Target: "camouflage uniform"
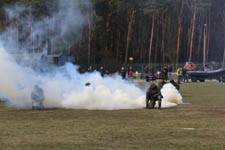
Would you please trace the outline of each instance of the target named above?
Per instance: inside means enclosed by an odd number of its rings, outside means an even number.
[[[158,101],[159,107],[157,108],[161,109],[161,102],[162,96],[160,90],[157,86],[156,84],[152,83],[148,89],[146,95],[146,108],[148,108],[153,109],[155,105],[156,101]],[[150,104],[149,102],[150,100]]]
[[[44,108],[43,104],[44,98],[44,93],[42,89],[43,88],[41,88],[37,85],[35,85],[33,90],[31,94],[32,105],[32,109],[38,110],[36,109],[42,109]]]

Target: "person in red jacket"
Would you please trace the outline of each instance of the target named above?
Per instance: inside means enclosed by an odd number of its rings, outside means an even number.
[[[130,78],[133,78],[133,74],[134,74],[132,67],[130,67],[129,72],[128,74]]]

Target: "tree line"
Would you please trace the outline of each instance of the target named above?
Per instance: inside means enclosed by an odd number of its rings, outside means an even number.
[[[225,0],[137,0],[90,0],[93,6],[82,6],[82,12],[86,17],[87,25],[81,31],[81,37],[67,52],[71,55],[75,56],[76,63],[85,67],[97,65],[103,65],[107,67],[114,65],[123,65],[127,66],[130,62],[129,58],[132,57],[133,59],[132,63],[140,63],[148,65],[157,64],[176,64],[183,63],[187,61],[191,61],[196,63],[203,62],[205,58],[208,61],[216,61],[224,63],[225,59]],[[49,8],[54,6],[51,2],[43,0],[1,0],[0,7],[17,3],[28,5],[34,9],[33,15],[38,16],[48,15]],[[5,19],[4,14],[1,8],[0,15],[0,26],[3,32]],[[52,53],[55,53],[53,48]]]

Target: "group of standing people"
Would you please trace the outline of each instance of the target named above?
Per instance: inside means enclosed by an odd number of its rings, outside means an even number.
[[[132,67],[129,67],[129,68],[128,72],[126,71],[125,67],[122,67],[120,72],[122,79],[126,79],[127,75],[127,72],[128,74],[128,78],[131,79],[134,77],[134,72]]]
[[[189,81],[189,76],[187,72],[190,71],[195,71],[196,69],[196,64],[188,62],[185,62],[187,63],[183,66],[185,67],[178,67],[177,71],[176,72],[177,77],[177,81],[180,85],[181,82],[186,83],[190,82]]]
[[[164,80],[171,80],[172,78],[172,66],[170,65],[166,66],[164,66],[161,68],[162,78]]]
[[[172,66],[170,65],[166,65],[162,67],[161,68],[161,69],[156,72],[154,70],[150,65],[150,67],[146,67],[145,70],[146,78],[145,76],[146,80],[146,81],[158,79],[162,78],[160,79],[165,80],[171,80],[172,78]],[[148,79],[149,78],[151,79]]]
[[[109,75],[109,71],[104,69],[104,68],[105,67],[101,66],[99,71],[102,77],[106,76],[104,75]]]
[[[122,78],[122,79],[126,79],[128,77],[130,79],[132,79],[134,76],[134,72],[132,67],[128,67],[130,68],[126,70],[125,67],[121,67],[120,74]],[[109,75],[109,73],[107,69],[106,71],[102,65],[99,70],[100,73],[103,78],[105,75]]]

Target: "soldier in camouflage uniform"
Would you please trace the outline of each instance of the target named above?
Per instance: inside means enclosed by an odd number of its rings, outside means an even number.
[[[156,103],[157,100],[158,102],[158,106],[159,104],[158,108],[161,109],[161,102],[162,96],[160,90],[159,86],[158,88],[157,85],[154,83],[152,83],[148,89],[146,95],[146,108],[153,109]],[[149,102],[150,100],[150,104]]]
[[[43,103],[44,99],[44,93],[42,88],[41,88],[37,85],[35,85],[31,94],[32,108],[32,109],[37,110],[44,109]]]

